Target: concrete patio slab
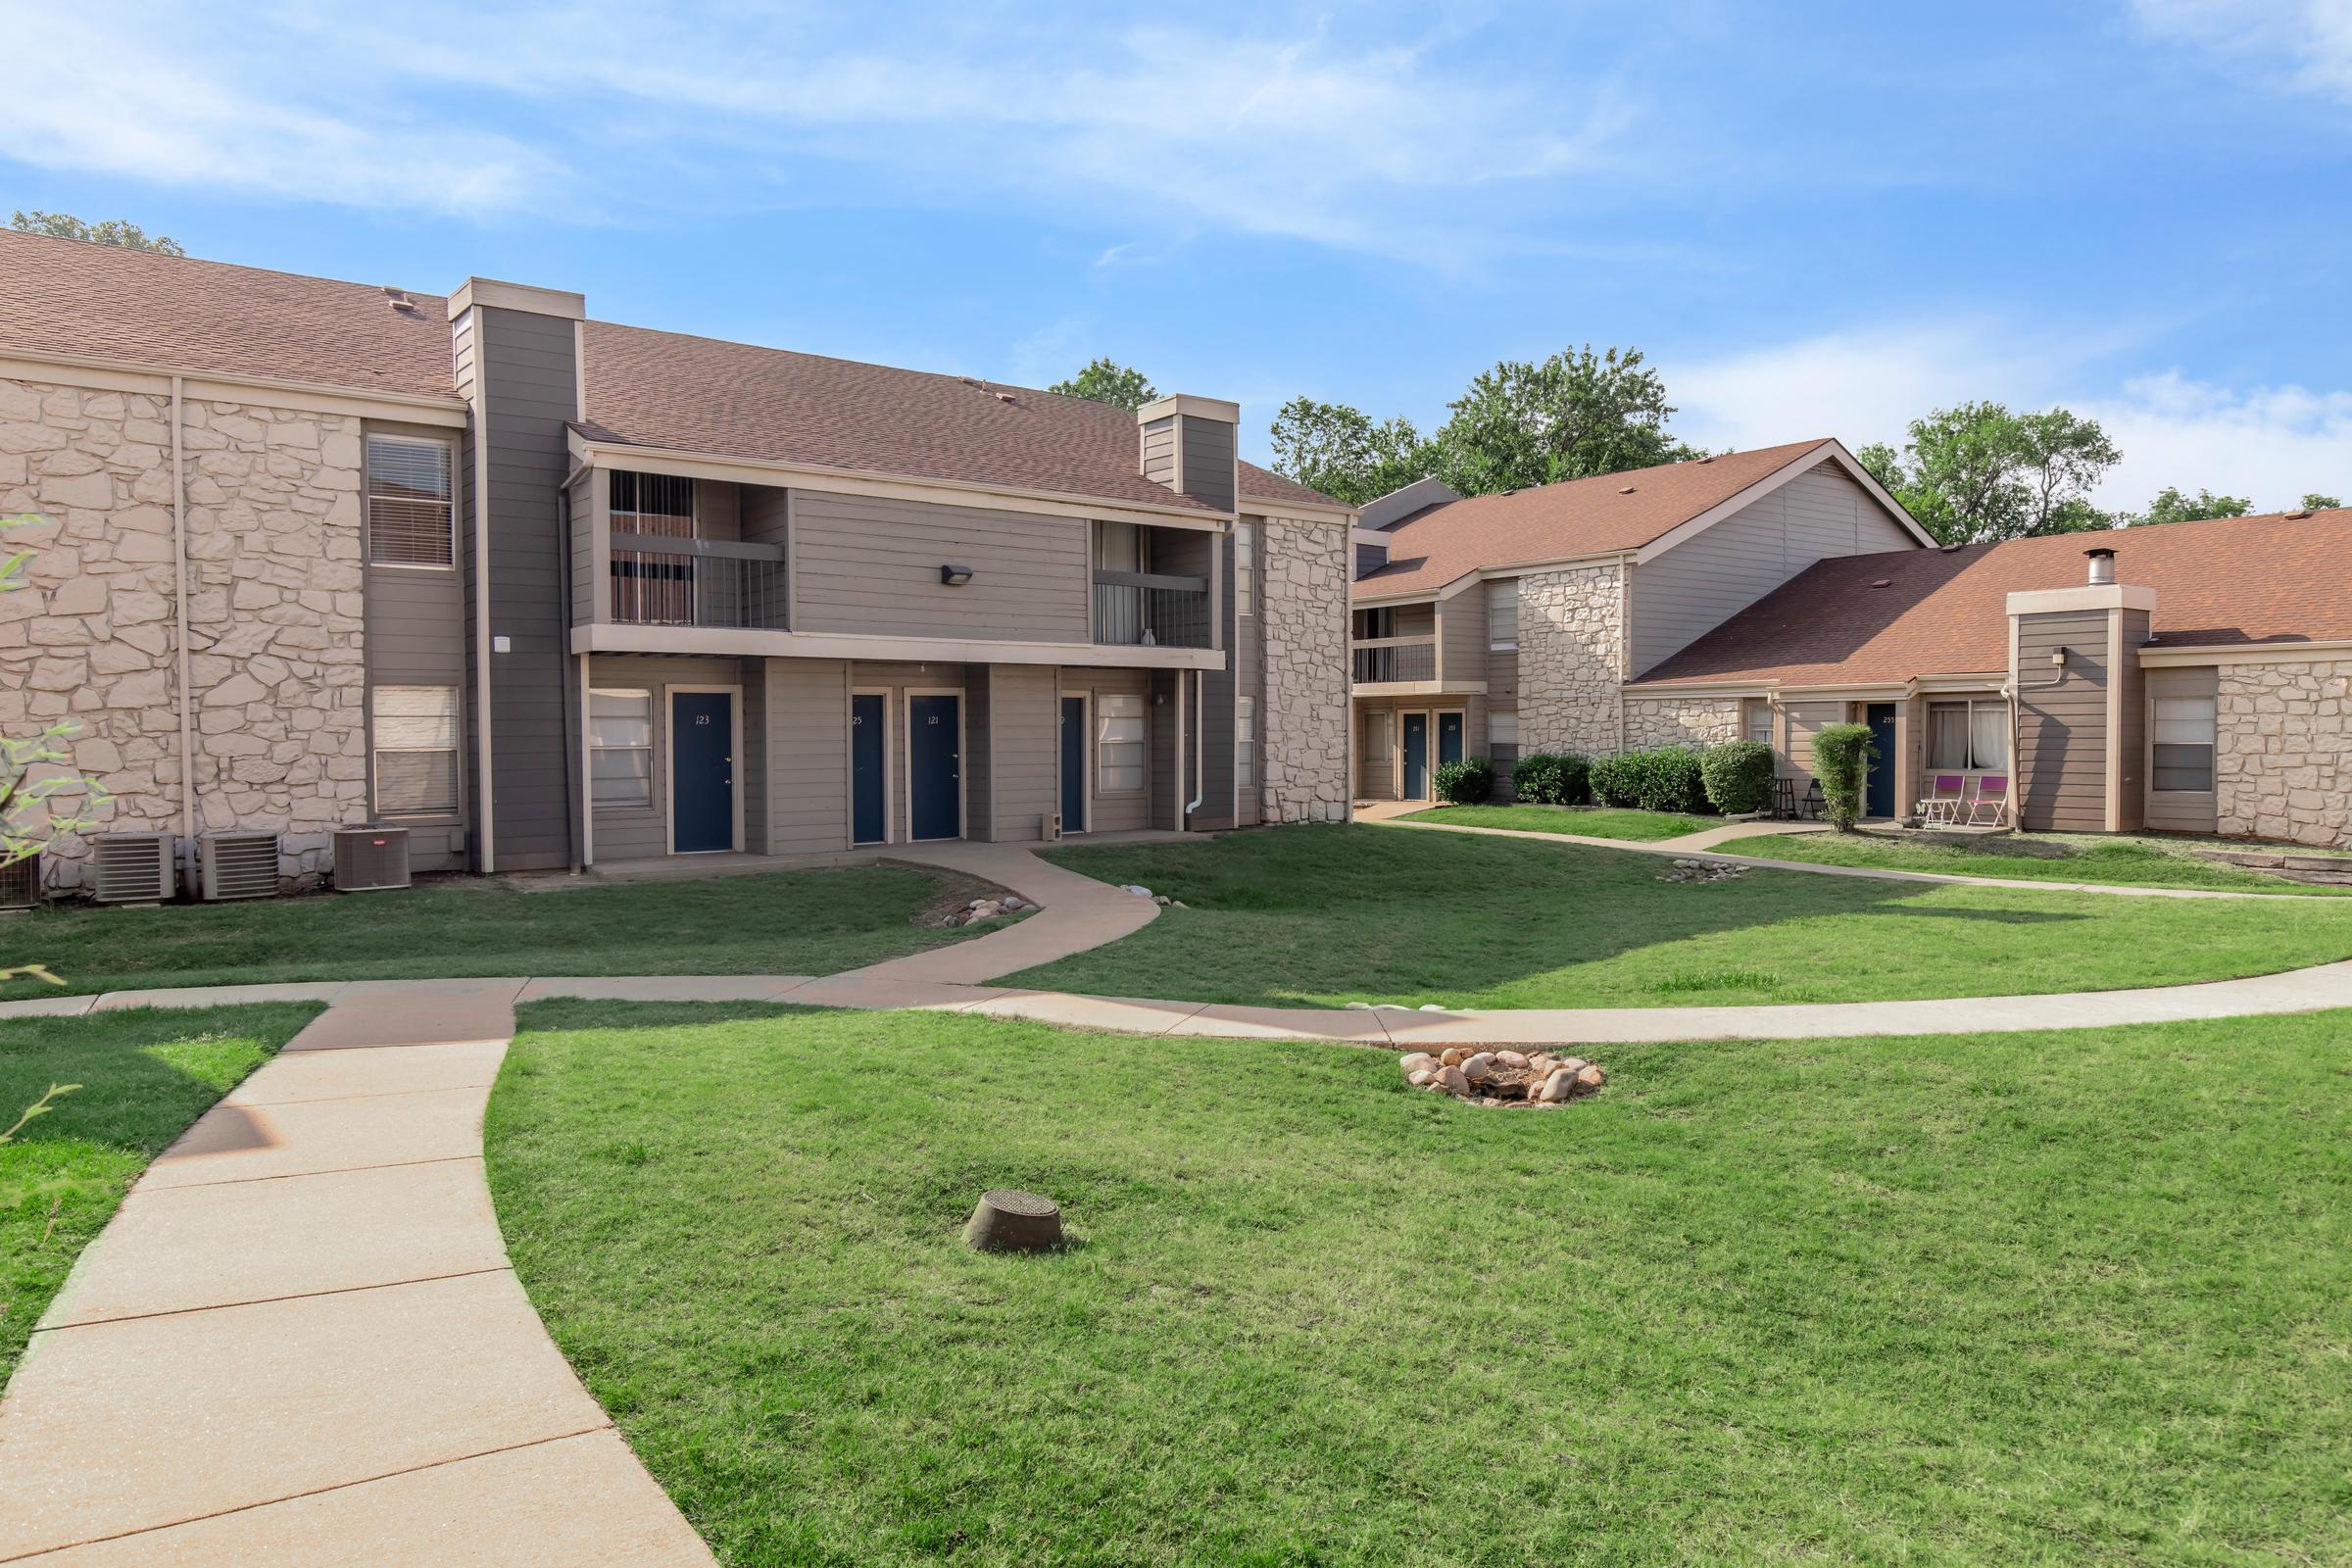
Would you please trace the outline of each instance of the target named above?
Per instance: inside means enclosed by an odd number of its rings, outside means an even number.
[[[278,1055],[251,1075],[221,1102],[226,1105],[252,1107],[452,1089],[486,1089],[494,1083],[506,1047],[504,1042],[493,1040],[448,1044],[317,1051]]]
[[[603,1430],[418,1469],[30,1559],[42,1568],[248,1568],[261,1563],[302,1564],[307,1568],[473,1568],[533,1563],[562,1564],[568,1568],[698,1568],[714,1560],[616,1434]]]
[[[184,1187],[480,1155],[480,1119],[488,1092],[477,1087],[386,1096],[315,1100],[263,1106],[218,1104],[150,1166],[139,1187]]]
[[[514,1028],[513,1006],[524,983],[522,978],[488,980],[364,982],[354,983],[340,1001],[288,1044],[286,1052],[511,1039]]]
[[[43,1329],[396,1284],[506,1268],[508,1262],[477,1160],[457,1160],[197,1187],[142,1186],[129,1196],[97,1242],[85,1251],[43,1321]]]
[[[543,977],[529,980],[515,999],[516,1004],[551,999],[687,1003],[778,1001],[786,991],[808,984],[815,977],[788,975],[606,977]]]
[[[491,1451],[592,1431],[609,1424],[542,1331],[518,1284],[505,1272],[56,1330],[39,1336],[18,1371],[0,1426],[0,1468],[8,1477],[8,1505],[0,1510],[0,1559],[150,1529]]]

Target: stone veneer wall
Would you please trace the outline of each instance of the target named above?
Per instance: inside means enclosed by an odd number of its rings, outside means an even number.
[[[2219,666],[2216,773],[2218,824],[2222,834],[2253,836],[2332,848],[2352,846],[2352,659],[2269,664],[2226,663]]]
[[[1626,747],[1631,750],[1677,745],[1702,748],[1741,738],[1741,701],[1738,698],[1690,698],[1680,699],[1639,698],[1626,702]]]
[[[1260,720],[1260,792],[1262,820],[1268,823],[1347,820],[1351,799],[1348,773],[1350,698],[1348,529],[1345,525],[1265,516],[1259,532],[1258,612],[1262,634],[1265,681]]]
[[[1523,575],[1519,579],[1519,704],[1521,756],[1539,752],[1570,752],[1592,757],[1613,755],[1619,750],[1620,658],[1626,623],[1626,577],[1620,565],[1568,567]]]
[[[194,767],[199,828],[270,828],[286,836],[281,870],[292,876],[320,867],[333,826],[366,818],[360,419],[223,401],[183,403]],[[0,378],[0,514],[38,514],[39,524],[10,531],[9,547],[33,551],[21,591],[0,595],[0,725],[19,735],[66,717],[82,726],[70,745],[77,769],[99,778],[114,797],[99,830],[177,829],[181,800],[174,639],[170,399],[159,396]],[[51,885],[77,886],[86,846],[68,838],[53,849]]]

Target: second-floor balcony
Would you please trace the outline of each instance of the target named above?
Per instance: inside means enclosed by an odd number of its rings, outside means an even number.
[[[1206,649],[1213,646],[1210,585],[1205,577],[1099,568],[1094,571],[1094,642],[1102,645]]]
[[[1351,642],[1352,679],[1357,685],[1401,682],[1427,682],[1437,679],[1436,639],[1433,635],[1358,638]]]
[[[610,538],[610,618],[614,624],[784,630],[788,613],[786,551],[781,545],[615,532]]]

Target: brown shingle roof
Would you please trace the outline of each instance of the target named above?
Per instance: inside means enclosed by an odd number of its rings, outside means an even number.
[[[416,312],[394,311],[384,288],[0,229],[0,348],[123,361],[169,369],[318,384],[368,391],[455,398],[445,300],[430,294],[410,294]]]
[[[1469,497],[1421,514],[1392,529],[1388,564],[1358,580],[1352,588],[1356,597],[1435,592],[1477,568],[1639,549],[1752,485],[1834,445],[1824,439],[1562,482],[1518,492]]]
[[[1640,677],[1644,683],[1753,680],[1795,686],[1893,683],[1920,675],[2006,671],[2008,664],[2006,599],[2010,592],[2075,587],[2086,581],[2083,551],[2096,545],[2115,549],[2117,581],[2155,589],[2154,634],[2175,646],[2352,639],[2352,594],[2346,594],[2344,562],[2352,557],[2352,509],[2304,515],[2275,514],[2028,539],[1957,549],[1877,554],[1822,561]]]
[[[587,325],[587,413],[583,432],[596,439],[731,457],[1008,486],[1152,505],[1205,507],[1143,477],[1135,416],[1121,408],[1031,389],[591,320]],[[1304,499],[1315,493],[1245,464],[1242,488],[1246,496]]]

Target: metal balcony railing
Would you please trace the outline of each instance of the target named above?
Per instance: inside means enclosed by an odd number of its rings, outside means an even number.
[[[1351,644],[1354,681],[1358,684],[1430,681],[1436,678],[1436,637],[1426,636],[1356,639]]]
[[[1097,644],[1204,649],[1213,647],[1209,593],[1206,578],[1104,569],[1094,571]]]
[[[788,609],[785,550],[778,545],[615,533],[611,538],[611,620],[620,624],[724,628],[786,629]]]

